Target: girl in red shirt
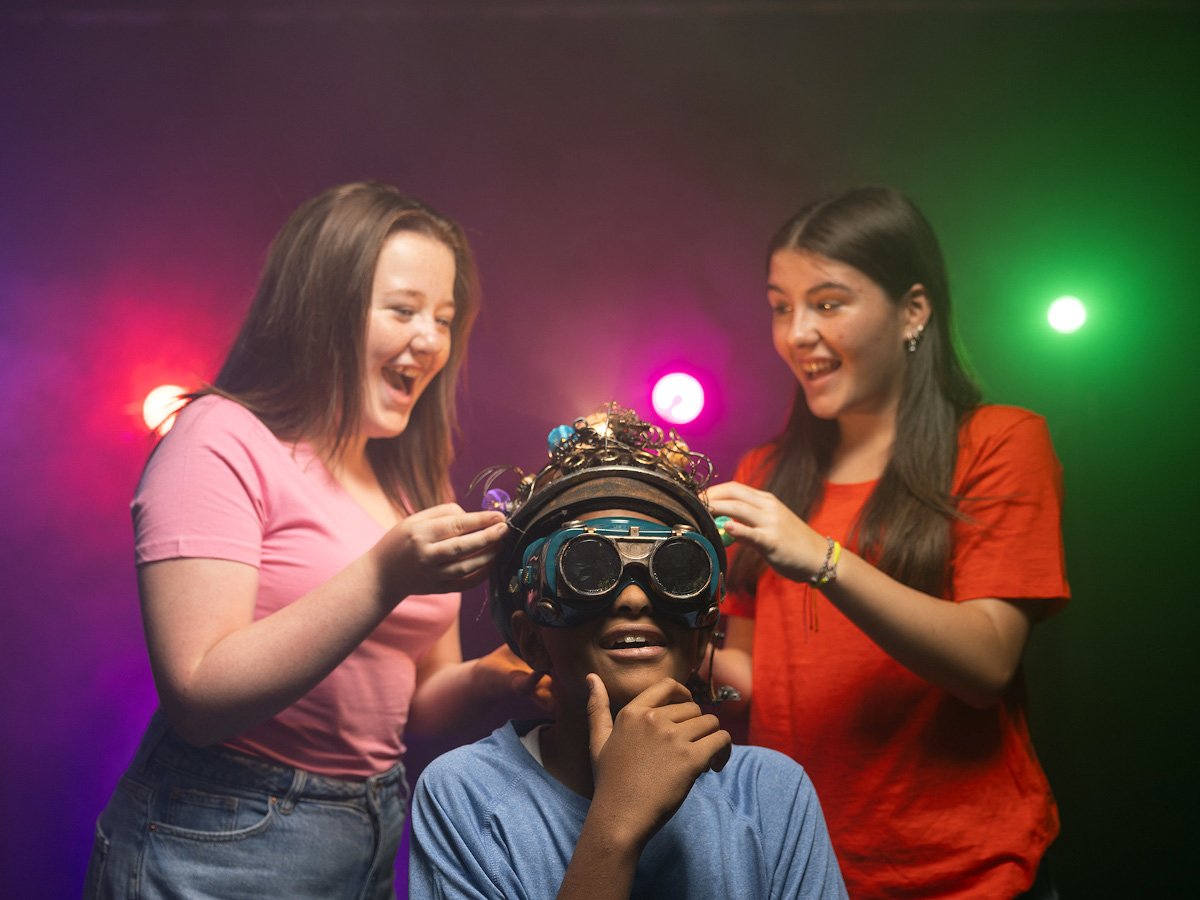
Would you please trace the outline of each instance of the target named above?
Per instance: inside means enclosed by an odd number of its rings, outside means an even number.
[[[806,767],[820,793],[850,895],[855,898],[1057,896],[1040,862],[1058,830],[1057,808],[1029,738],[1019,663],[1034,623],[1060,608],[1069,596],[1061,534],[1061,471],[1042,418],[1017,408],[985,405],[952,346],[950,295],[940,249],[929,223],[905,196],[888,188],[863,188],[810,203],[785,224],[770,243],[767,292],[775,347],[799,383],[789,421],[778,439],[746,455],[732,481],[708,490],[713,513],[730,517],[726,533],[737,541],[720,678],[751,694],[750,741],[789,753]]]

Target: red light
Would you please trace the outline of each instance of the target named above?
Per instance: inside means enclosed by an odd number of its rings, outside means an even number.
[[[181,386],[166,384],[156,387],[148,393],[142,404],[142,417],[147,428],[161,435],[167,433],[173,425],[175,415],[184,404],[181,397],[187,390]]]

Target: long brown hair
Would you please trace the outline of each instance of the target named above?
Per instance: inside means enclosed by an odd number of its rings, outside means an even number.
[[[853,267],[877,283],[893,303],[899,303],[913,285],[923,285],[931,310],[920,345],[907,359],[891,457],[854,527],[858,546],[882,571],[922,592],[941,594],[950,552],[950,520],[960,515],[950,491],[958,450],[958,430],[965,416],[980,404],[981,395],[955,350],[952,333],[951,302],[944,260],[929,221],[903,193],[884,187],[865,187],[840,193],[808,204],[784,224],[768,245],[768,261],[779,250],[810,252]],[[764,463],[765,487],[803,518],[817,506],[838,438],[837,421],[817,419],[808,408],[802,389],[797,386],[789,419],[781,435],[772,442]],[[735,589],[752,592],[765,563],[756,553],[738,552],[731,569],[730,582]]]
[[[405,431],[393,438],[368,440],[367,454],[383,489],[394,504],[422,509],[450,497],[449,467],[453,457],[452,438],[456,430],[455,386],[479,303],[476,270],[464,233],[456,223],[390,186],[370,181],[333,187],[300,206],[274,239],[251,307],[213,385],[200,393],[217,393],[241,403],[257,415],[282,440],[323,440],[334,455],[345,449],[357,429],[363,405],[364,345],[376,263],[385,241],[395,232],[410,231],[435,239],[452,251],[455,260],[454,309],[449,358],[414,408]]]

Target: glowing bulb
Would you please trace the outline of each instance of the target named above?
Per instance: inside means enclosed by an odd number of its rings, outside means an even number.
[[[142,416],[147,428],[160,434],[165,434],[172,427],[175,415],[184,404],[181,395],[186,394],[186,389],[177,385],[159,385],[148,393],[142,404]]]
[[[699,381],[692,376],[681,372],[664,375],[655,385],[652,392],[652,405],[661,418],[673,424],[685,424],[694,420],[702,411],[704,404],[704,391]]]
[[[1087,314],[1085,306],[1078,298],[1071,296],[1062,296],[1052,302],[1048,310],[1047,319],[1052,328],[1061,333],[1071,333],[1079,329],[1086,322]]]

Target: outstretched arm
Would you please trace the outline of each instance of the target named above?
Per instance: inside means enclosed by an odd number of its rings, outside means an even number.
[[[628,900],[641,851],[683,803],[698,775],[709,769],[720,770],[729,759],[732,740],[714,716],[702,713],[684,686],[668,678],[644,690],[613,718],[603,680],[593,673],[589,677],[588,717],[595,789],[592,802],[557,897],[563,900],[574,898]]]
[[[463,662],[457,620],[418,662],[417,687],[410,709],[407,733],[418,738],[454,738],[457,743],[466,743],[484,736],[509,719],[541,718],[549,715],[552,709],[548,675],[534,671],[505,644],[481,657]]]
[[[1046,601],[1011,602],[995,597],[952,603],[908,587],[875,568],[860,557],[843,549],[837,568],[837,579],[821,587],[827,598],[889,655],[918,675],[975,707],[994,705],[1010,683],[1019,665],[1035,614]],[[713,513],[730,516],[728,534],[756,549],[779,574],[796,581],[806,581],[823,566],[828,546],[825,536],[819,535],[772,494],[733,481],[709,488],[708,497]]]

